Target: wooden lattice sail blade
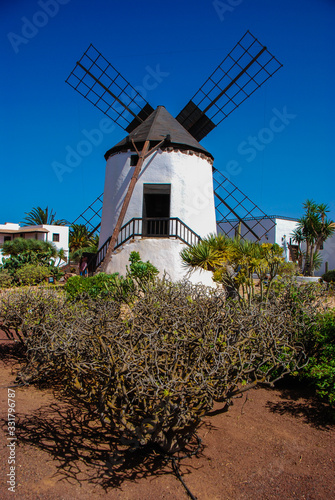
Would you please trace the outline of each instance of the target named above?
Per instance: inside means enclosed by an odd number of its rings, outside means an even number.
[[[218,229],[230,237],[234,237],[238,235],[244,239],[259,240],[267,235],[271,231],[275,224],[270,218],[237,187],[217,170],[213,167],[213,177]]]
[[[132,85],[109,63],[95,47],[91,44],[76,65],[66,80],[67,83],[121,127],[125,130],[129,132],[145,120],[151,113],[153,109],[150,105]]]
[[[103,204],[103,193],[95,199],[76,219],[72,224],[81,225],[85,225],[90,235],[98,234],[100,228]]]
[[[203,138],[216,126],[220,123],[282,67],[281,63],[248,31],[245,34],[178,115],[177,120],[199,141]]]

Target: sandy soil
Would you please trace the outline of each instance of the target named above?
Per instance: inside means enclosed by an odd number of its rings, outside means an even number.
[[[256,389],[236,401],[227,413],[216,413],[207,417],[199,431],[203,446],[198,454],[179,462],[183,479],[197,500],[328,499],[335,497],[335,427],[325,407],[312,397],[307,389],[300,387],[282,388],[274,390]],[[128,500],[187,499],[187,493],[173,471],[172,462],[165,463],[158,454],[145,454],[138,451],[126,453],[123,458],[116,454],[116,438],[94,424],[79,407],[56,398],[50,389],[40,389],[33,387],[15,387],[17,443],[15,451],[16,493],[9,492],[6,475],[9,471],[8,456],[7,400],[8,386],[13,385],[19,360],[9,342],[0,342],[1,418],[0,499],[69,500],[116,499]]]

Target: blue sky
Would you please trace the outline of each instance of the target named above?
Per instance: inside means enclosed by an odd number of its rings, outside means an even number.
[[[104,153],[127,134],[119,127],[103,132],[101,138],[62,175],[55,175],[54,162],[65,165],[68,151],[80,151],[80,143],[96,129],[101,130],[103,115],[64,82],[76,63],[91,42],[111,62],[132,85],[144,87],[148,73],[155,71],[157,76],[155,88],[146,89],[146,97],[153,107],[164,105],[175,117],[248,28],[283,64],[282,68],[201,142],[215,156],[215,167],[225,173],[230,161],[238,162],[238,168],[229,174],[232,181],[268,214],[298,217],[302,214],[302,202],[308,198],[331,205],[331,217],[335,220],[334,171],[334,152],[335,0],[327,0],[191,0],[149,1],[57,0],[1,0],[0,22],[2,72],[0,102],[2,114],[0,137],[2,166],[1,173],[0,223],[21,221],[27,211],[36,206],[49,206],[56,211],[58,217],[73,221],[103,190],[105,166]],[[262,142],[264,128],[271,128],[272,118],[278,113],[283,117],[283,127],[273,132],[270,142]]]

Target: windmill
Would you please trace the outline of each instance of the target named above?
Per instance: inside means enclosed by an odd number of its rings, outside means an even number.
[[[271,229],[271,224],[263,211],[258,207],[213,165],[213,156],[199,143],[207,135],[280,69],[282,65],[248,30],[230,52],[174,119],[162,105],[154,109],[128,81],[91,45],[76,64],[66,81],[71,86],[128,133],[125,139],[105,153],[107,163],[104,195],[99,197],[76,219],[75,223],[83,222],[92,233],[100,229],[100,239],[97,264],[103,270],[114,271],[121,263],[120,250],[130,241],[145,240],[147,247],[152,246],[150,256],[158,253],[154,243],[160,242],[162,250],[167,239],[190,245],[196,242],[210,232],[216,232],[216,225],[225,224],[225,232],[232,236],[238,232],[243,237],[259,240]],[[191,215],[192,193],[205,185],[211,185],[212,193],[207,193],[207,209]],[[180,248],[176,248],[168,255],[179,254]],[[183,202],[176,203],[177,190]],[[175,163],[181,162],[180,154],[183,162],[176,171]],[[117,267],[109,264],[112,259]],[[180,191],[180,185],[184,186],[184,191]]]

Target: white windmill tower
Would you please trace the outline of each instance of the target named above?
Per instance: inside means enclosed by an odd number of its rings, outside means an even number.
[[[241,39],[175,119],[162,105],[155,110],[91,44],[66,81],[129,134],[105,154],[107,161],[102,213],[98,205],[101,201],[101,196],[77,218],[76,223],[84,221],[92,233],[100,229],[99,249],[96,264],[103,271],[124,273],[130,252],[134,250],[140,252],[142,260],[150,260],[161,272],[166,271],[174,281],[186,274],[181,265],[180,252],[184,246],[195,243],[210,233],[214,233],[221,222],[228,223],[232,231],[238,231],[243,224],[243,236],[259,239],[269,230],[268,224],[262,224],[266,216],[257,206],[213,166],[213,157],[199,142],[282,66],[272,54],[248,31]],[[204,272],[197,276],[193,275],[193,280],[211,284],[210,273]],[[216,223],[216,213],[220,217]]]
[[[186,244],[194,244],[209,233],[216,233],[216,222],[212,172],[213,157],[195,139],[163,106],[159,106],[149,117],[122,141],[107,152],[105,156],[107,160],[104,196],[100,234],[100,248],[106,241],[110,244],[110,236],[116,226],[127,196],[131,178],[137,177],[123,219],[124,224],[113,247],[113,257],[104,262],[104,269],[108,272],[119,272],[124,273],[130,252],[135,250],[140,253],[142,260],[150,260],[160,271],[168,273],[172,280],[179,280],[186,274],[181,264],[180,253]],[[191,279],[211,284],[211,274],[202,272],[201,275],[192,275]],[[140,169],[136,174],[136,164],[141,163]],[[105,257],[102,250],[101,258]]]

